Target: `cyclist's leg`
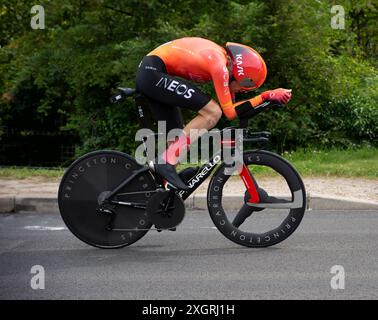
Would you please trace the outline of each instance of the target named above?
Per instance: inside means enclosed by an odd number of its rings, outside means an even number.
[[[190,141],[196,141],[201,134],[200,128],[201,129],[211,130],[217,123],[220,119],[222,115],[222,111],[220,107],[217,102],[212,99],[202,108],[198,111],[198,115],[195,117],[185,126],[184,131],[190,138]],[[198,130],[192,130],[196,128]]]
[[[137,90],[147,96],[151,101],[151,111],[156,121],[166,121],[168,131],[169,130],[176,128],[182,129],[183,125],[181,114],[174,103],[174,97],[168,87],[170,88],[177,87],[178,82],[168,78],[167,71],[164,63],[159,57],[153,56],[147,56],[141,62],[137,73],[136,82]],[[169,146],[167,150],[156,158],[153,163],[155,171],[162,177],[179,189],[189,189],[178,175],[175,169],[173,159],[168,160],[167,157],[168,151],[171,146]]]
[[[177,107],[170,106],[164,105],[158,102],[151,100],[150,99],[151,104],[150,102],[151,108],[150,108],[153,118],[157,121],[165,121],[166,125],[166,128],[167,132],[174,129],[183,129],[184,127],[183,119],[181,111],[181,109]]]
[[[139,67],[137,75],[137,89],[153,100],[160,104],[152,105],[156,114],[161,114],[160,118],[168,120],[175,116],[176,111],[171,109],[173,106],[177,111],[177,107],[191,109],[199,114],[187,124],[184,129],[185,134],[193,141],[197,139],[199,131],[195,130],[191,133],[191,129],[210,129],[214,127],[221,117],[222,113],[220,106],[205,93],[191,83],[183,79],[168,75],[164,62],[158,56],[147,56],[142,61]],[[181,123],[177,128],[182,128]]]
[[[154,165],[157,172],[165,177],[168,181],[182,189],[187,188],[175,171],[173,166],[177,164],[180,155],[187,147],[190,141],[189,136],[185,135],[192,128],[201,129],[208,128],[209,122],[209,118],[213,113],[209,110],[212,105],[210,97],[188,81],[167,74],[167,71],[163,61],[158,56],[146,56],[139,65],[136,82],[137,84],[137,89],[152,100],[158,102],[160,107],[156,109],[156,113],[162,110],[162,106],[187,108],[197,112],[200,112],[197,119],[188,126],[184,132],[175,142],[171,144],[163,154],[157,158]],[[217,122],[212,121],[212,127]]]
[[[137,89],[149,98],[167,106],[185,108],[192,110],[197,112],[210,102],[211,97],[202,91],[192,83],[183,79],[167,74],[167,70],[163,61],[158,56],[146,56],[142,61],[139,66],[136,79]]]
[[[222,112],[218,104],[213,100],[212,100],[206,105],[201,109],[198,112],[197,116],[196,116],[184,126],[181,108],[164,105],[155,101],[150,100],[151,110],[152,115],[155,121],[165,121],[166,125],[166,131],[168,132],[174,129],[182,129],[191,142],[196,141],[203,132],[201,129],[205,129],[208,130],[214,127],[221,117],[222,116]],[[171,141],[167,143],[170,145]]]

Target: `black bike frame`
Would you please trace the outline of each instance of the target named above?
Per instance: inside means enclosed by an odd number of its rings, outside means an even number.
[[[189,190],[174,190],[183,200],[185,200],[209,177],[211,173],[222,160],[221,154],[223,149],[221,149],[207,162],[198,170],[197,174],[188,181],[189,186]],[[127,202],[112,200],[113,197],[117,195],[119,191],[134,179],[147,171],[151,171],[147,164],[140,169],[134,172],[131,176],[126,179],[110,193],[109,193],[105,199],[105,201],[111,204],[115,204],[125,206],[136,208],[145,209],[146,205],[143,203],[131,202]],[[150,190],[148,191],[141,191],[141,193],[153,193],[158,190]],[[159,177],[155,174],[153,174],[156,181],[160,181],[162,177]],[[160,187],[164,187],[161,184]]]
[[[222,141],[220,150],[215,153],[211,159],[207,162],[198,170],[197,174],[188,181],[189,190],[181,190],[171,189],[179,195],[184,201],[209,177],[211,173],[222,160],[223,146],[224,142],[235,144],[235,140]],[[112,199],[120,190],[134,179],[147,171],[152,172],[149,166],[145,165],[140,169],[134,172],[131,176],[124,180],[121,184],[108,194],[103,203],[107,203],[114,204],[136,208],[145,209],[147,204],[142,203],[117,201]],[[132,93],[125,93],[125,96],[133,95],[138,109],[139,120],[142,127],[150,127],[150,121],[147,109],[150,103],[149,99],[143,95],[130,89],[128,90]],[[248,170],[243,170],[241,173],[242,178],[250,194],[257,194],[252,177]],[[265,135],[263,131],[261,137],[250,138],[249,141],[260,142],[266,142],[270,140]],[[258,109],[257,113],[267,109],[268,107],[273,105],[272,103],[266,102],[255,108]],[[163,188],[163,178],[153,173],[153,175],[159,187]],[[246,128],[249,120],[245,119],[241,123],[241,128]],[[146,156],[147,154],[147,147],[145,143],[147,138],[145,137],[143,141]],[[158,191],[156,190],[151,190],[147,191],[141,191],[141,193],[153,193]],[[119,93],[121,97],[125,90]],[[236,128],[227,128],[233,130]],[[257,197],[257,201],[252,202],[258,202],[258,195]],[[249,139],[242,138],[247,141]]]
[[[176,192],[183,200],[186,200],[204,181],[210,176],[212,172],[222,160],[221,154],[222,150],[220,150],[206,163],[198,170],[196,175],[190,179],[187,183],[189,188],[189,190],[180,190]]]

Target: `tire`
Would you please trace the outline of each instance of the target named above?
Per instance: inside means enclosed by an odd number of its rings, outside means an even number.
[[[208,203],[208,209],[212,220],[219,231],[228,239],[240,245],[256,248],[261,247],[266,247],[278,244],[288,238],[298,227],[304,215],[306,207],[306,194],[303,182],[299,174],[290,163],[278,155],[271,152],[258,150],[260,151],[246,151],[243,155],[245,165],[259,166],[260,165],[269,167],[274,170],[277,174],[283,177],[291,193],[291,201],[285,200],[291,203],[297,202],[297,205],[291,205],[296,208],[288,208],[284,210],[289,212],[280,224],[274,228],[262,233],[255,233],[243,231],[239,228],[235,227],[232,222],[228,219],[227,210],[223,208],[222,198],[224,197],[223,189],[230,176],[223,173],[228,166],[224,163],[221,164],[214,174],[209,184],[207,197]],[[244,202],[243,207],[252,208]],[[258,208],[260,212],[263,214],[265,209]],[[241,197],[244,197],[244,193]]]
[[[114,189],[134,172],[142,167],[132,156],[116,151],[96,151],[87,154],[76,160],[66,171],[60,183],[58,195],[58,203],[61,216],[69,230],[78,238],[89,245],[100,248],[118,248],[130,245],[143,237],[151,226],[147,219],[146,210],[122,206],[112,205],[112,209],[115,213],[114,227],[118,229],[137,229],[133,231],[114,231],[106,229],[110,220],[110,216],[96,211],[99,196]],[[151,195],[148,191],[157,189],[152,174],[148,171],[134,179],[115,195],[119,201],[132,201],[146,203]],[[135,194],[123,194],[139,191],[143,192]]]

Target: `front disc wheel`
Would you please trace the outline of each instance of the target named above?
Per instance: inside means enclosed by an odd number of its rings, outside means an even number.
[[[208,207],[210,215],[216,227],[228,239],[238,244],[249,247],[268,247],[279,243],[288,238],[300,224],[306,209],[306,194],[304,185],[300,176],[291,164],[276,154],[266,151],[246,151],[243,156],[244,163],[252,175],[259,195],[260,201],[254,204],[249,201],[250,197],[242,180],[239,175],[232,175],[236,169],[223,163],[214,174],[208,189]]]

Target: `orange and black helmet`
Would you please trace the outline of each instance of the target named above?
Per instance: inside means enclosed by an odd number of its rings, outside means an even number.
[[[232,78],[236,80],[243,89],[247,91],[253,90],[259,88],[264,82],[266,78],[267,74],[267,70],[266,65],[263,59],[258,52],[250,47],[241,44],[230,42],[226,42],[226,48],[227,52],[231,59],[232,63]]]

